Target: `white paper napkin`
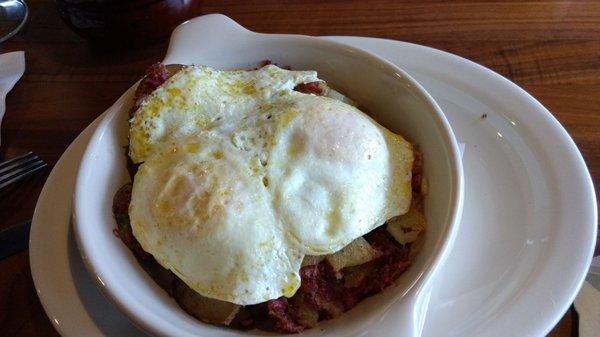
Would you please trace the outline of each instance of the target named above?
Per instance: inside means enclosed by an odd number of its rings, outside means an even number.
[[[584,337],[597,337],[600,333],[600,256],[593,259],[588,275],[575,301],[575,308],[579,316],[579,336]]]
[[[5,99],[7,94],[14,86],[24,73],[25,67],[25,57],[23,51],[18,51],[7,53],[0,55],[0,127],[5,111]],[[0,146],[1,144],[1,136],[0,138]]]

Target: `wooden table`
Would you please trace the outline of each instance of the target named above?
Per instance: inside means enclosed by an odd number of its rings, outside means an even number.
[[[315,35],[356,35],[389,38],[426,45],[463,56],[490,68],[511,79],[541,101],[565,126],[581,150],[595,181],[600,177],[600,1],[514,1],[506,4],[471,1],[451,4],[431,1],[423,4],[388,1],[291,1],[284,3],[273,1],[202,1],[196,13],[222,12],[252,30],[263,32],[296,33]],[[69,30],[60,20],[51,0],[27,0],[31,11],[29,21],[24,29],[9,41],[0,45],[0,52],[25,50],[27,60],[27,68],[24,76],[7,98],[7,112],[2,125],[2,145],[0,155],[6,159],[31,150],[53,165],[69,144],[90,122],[114,102],[119,95],[134,83],[151,63],[161,60],[166,50],[166,42],[135,50],[106,52],[95,51],[81,38]],[[32,283],[27,251],[0,261],[0,336],[53,336],[57,335],[41,307]],[[31,219],[37,198],[49,171],[0,192],[0,229]],[[571,336],[572,317],[569,311],[549,336]]]

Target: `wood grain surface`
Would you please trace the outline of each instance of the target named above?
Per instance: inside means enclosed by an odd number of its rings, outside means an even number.
[[[597,184],[600,174],[600,1],[511,1],[507,3],[479,1],[452,2],[432,1],[405,2],[379,1],[199,1],[194,10],[196,14],[219,12],[229,16],[251,30],[273,33],[294,33],[314,35],[354,35],[387,38],[427,45],[465,57],[492,69],[507,77],[525,89],[544,104],[565,127],[578,145]],[[130,50],[120,48],[110,51],[95,49],[66,27],[57,14],[53,0],[27,0],[30,10],[29,21],[22,31],[5,43],[0,44],[0,53],[22,49],[26,52],[27,68],[24,76],[7,97],[7,111],[1,128],[2,140],[0,158],[9,158],[31,150],[53,165],[73,139],[96,117],[114,102],[118,96],[135,82],[149,65],[161,59],[166,51],[166,42]],[[27,251],[0,261],[0,336],[57,336],[39,302],[31,278]],[[0,191],[0,229],[31,219],[37,198],[49,170],[32,178]],[[569,311],[549,336],[574,336]]]

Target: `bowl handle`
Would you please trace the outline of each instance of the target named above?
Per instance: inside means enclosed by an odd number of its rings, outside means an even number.
[[[171,36],[169,46],[163,63],[168,64],[185,64],[189,63],[190,55],[201,55],[206,52],[213,46],[223,44],[223,40],[227,40],[227,43],[234,43],[235,39],[244,38],[248,35],[255,34],[237,23],[225,15],[219,14],[210,14],[197,17],[189,20],[176,27]]]

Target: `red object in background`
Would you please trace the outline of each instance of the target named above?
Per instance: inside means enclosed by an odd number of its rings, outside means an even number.
[[[194,16],[194,5],[198,0],[57,0],[56,5],[61,17],[70,28],[85,38],[97,44],[131,46],[142,45],[166,39],[177,25]]]

